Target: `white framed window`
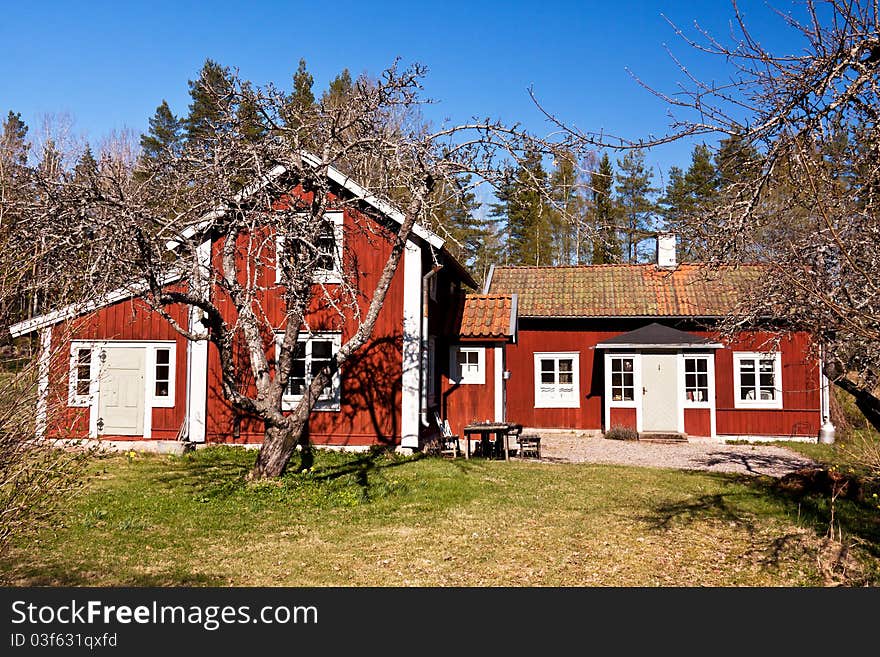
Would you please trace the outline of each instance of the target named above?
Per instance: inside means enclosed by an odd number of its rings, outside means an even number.
[[[684,404],[690,406],[709,406],[711,390],[709,355],[684,355],[683,359],[684,379]]]
[[[282,398],[282,410],[291,410],[299,403],[317,373],[327,365],[334,367],[335,357],[341,346],[341,332],[317,332],[310,335],[301,335],[294,350],[292,366]],[[341,398],[340,375],[338,369],[333,371],[329,385],[325,387],[314,406],[314,410],[340,411]],[[284,334],[279,334],[276,339],[276,354],[280,348]]]
[[[318,265],[313,277],[314,283],[337,284],[342,283],[342,261],[344,232],[343,228],[344,212],[328,212],[324,215],[329,225],[316,236],[314,246],[319,250]],[[280,234],[276,239],[276,252],[278,261],[275,268],[275,283],[281,283],[281,269],[279,262],[284,257],[283,240]]]
[[[151,407],[174,407],[175,400],[176,345],[172,342],[147,345],[146,364],[147,372],[146,383],[147,397]]]
[[[534,356],[535,376],[535,408],[576,408],[580,406],[579,389],[579,352],[536,352]]]
[[[757,408],[782,409],[782,403],[781,353],[777,352],[762,353],[758,352],[733,352],[734,378],[734,408]]]
[[[452,346],[450,350],[450,383],[455,384],[485,384],[485,347]]]
[[[610,363],[611,385],[611,401],[616,402],[635,402],[635,358],[632,356],[610,356]]]
[[[68,401],[68,406],[79,407],[88,407],[91,403],[92,398],[96,391],[97,383],[97,352],[93,344],[75,342],[71,344]]]

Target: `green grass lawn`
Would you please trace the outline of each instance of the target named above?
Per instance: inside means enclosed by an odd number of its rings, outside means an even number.
[[[877,508],[869,502],[837,501],[836,513],[848,550],[834,566],[827,557],[828,500],[821,496],[789,497],[776,490],[771,479],[722,474],[601,465],[395,457],[383,455],[319,452],[312,472],[288,475],[281,481],[248,486],[243,478],[256,454],[235,448],[209,448],[182,456],[116,455],[95,460],[93,479],[53,530],[19,541],[0,563],[0,578],[13,585],[490,586],[699,586],[810,586],[830,583],[873,584],[880,582],[880,531]]]

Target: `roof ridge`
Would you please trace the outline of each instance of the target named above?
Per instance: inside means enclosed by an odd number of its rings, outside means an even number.
[[[608,263],[573,265],[497,265],[495,270],[536,270],[540,269],[547,270],[574,269],[619,268],[643,268],[652,267],[670,272],[685,267],[692,268],[726,268],[749,267],[768,267],[769,263],[754,262],[713,264],[708,262],[694,262],[678,263],[674,269],[659,268],[654,262],[649,263]]]

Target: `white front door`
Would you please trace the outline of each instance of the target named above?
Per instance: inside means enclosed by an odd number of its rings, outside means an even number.
[[[98,435],[143,435],[144,427],[145,393],[145,348],[104,348],[101,352],[102,363],[100,369],[98,416]]]
[[[641,357],[641,368],[643,392],[642,401],[642,430],[649,432],[675,432],[679,431],[678,368],[678,358],[676,353],[643,353]]]

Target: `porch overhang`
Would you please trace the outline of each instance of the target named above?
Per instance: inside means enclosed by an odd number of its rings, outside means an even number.
[[[723,348],[723,344],[701,336],[662,325],[656,322],[635,330],[611,338],[595,345],[595,349],[626,349],[630,350],[649,349],[667,349],[671,350],[688,349],[718,349]]]

